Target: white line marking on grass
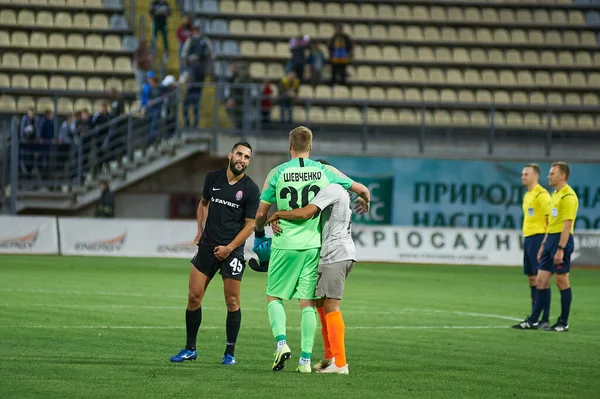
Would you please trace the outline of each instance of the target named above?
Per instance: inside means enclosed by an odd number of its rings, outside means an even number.
[[[20,328],[43,329],[104,329],[108,330],[113,329],[154,329],[159,330],[184,329],[186,326],[100,326],[44,326],[40,325],[26,326],[11,325],[9,326],[0,326],[0,329],[5,328]],[[480,329],[505,329],[510,327],[508,326],[347,326],[346,329],[355,330],[374,330],[427,329],[442,329],[457,330]],[[224,326],[206,326],[202,325],[200,329],[222,329]],[[268,330],[268,326],[262,327],[249,327],[245,326],[244,329],[263,329]],[[288,330],[300,330],[300,327],[288,327]]]

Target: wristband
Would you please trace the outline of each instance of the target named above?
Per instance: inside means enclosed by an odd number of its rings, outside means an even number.
[[[265,236],[265,232],[264,230],[262,231],[255,230],[255,238],[264,238]]]
[[[559,245],[558,246],[557,248],[560,250],[564,250],[565,248]]]

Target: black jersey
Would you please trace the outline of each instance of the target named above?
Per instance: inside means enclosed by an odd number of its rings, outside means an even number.
[[[203,191],[203,198],[209,202],[209,210],[201,242],[207,245],[228,245],[244,227],[246,218],[255,218],[259,203],[260,192],[258,187],[251,178],[245,175],[233,185],[229,184],[226,173],[227,169],[223,169],[208,173],[205,180]]]

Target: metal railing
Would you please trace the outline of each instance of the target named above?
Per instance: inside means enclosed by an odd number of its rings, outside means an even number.
[[[218,82],[200,84],[189,87],[182,87],[151,101],[147,107],[111,119],[105,124],[91,128],[85,126],[74,132],[71,142],[58,142],[58,128],[61,124],[55,121],[55,139],[48,141],[34,139],[27,141],[21,139],[19,119],[13,117],[10,142],[4,145],[5,152],[0,160],[0,179],[2,186],[0,205],[7,206],[7,192],[11,193],[11,211],[16,212],[16,194],[21,191],[42,190],[65,192],[80,189],[100,178],[120,177],[136,164],[137,159],[183,138],[185,134],[192,132],[208,132],[215,150],[219,133],[240,137],[283,137],[293,127],[303,124],[319,132],[319,137],[337,140],[342,144],[357,140],[361,143],[364,152],[374,142],[382,138],[390,144],[399,139],[415,140],[419,152],[423,153],[431,142],[451,132],[486,141],[488,153],[492,154],[497,143],[507,137],[536,137],[542,140],[547,156],[558,141],[570,140],[578,134],[592,140],[597,136],[591,131],[571,130],[557,127],[555,119],[562,112],[587,113],[595,117],[600,113],[598,107],[524,108],[520,112],[532,111],[544,116],[546,123],[541,127],[511,126],[497,123],[496,113],[519,109],[517,105],[469,104],[432,104],[426,103],[355,101],[317,100],[316,104],[308,100],[301,103],[286,104],[276,97],[270,99],[273,108],[296,109],[303,107],[303,115],[294,115],[291,122],[271,118],[276,112],[262,108],[262,90],[259,84],[239,84]],[[489,118],[489,125],[473,126],[441,125],[431,117],[436,110],[457,111],[479,111]],[[356,108],[355,120],[330,121],[315,117],[315,108],[325,106],[338,106],[345,103]],[[373,109],[392,109],[412,109],[416,118],[412,123],[371,121]],[[60,99],[58,94],[54,99],[56,110]]]

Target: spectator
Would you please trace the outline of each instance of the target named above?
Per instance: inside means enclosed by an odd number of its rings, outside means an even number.
[[[54,139],[55,127],[54,114],[52,110],[47,110],[41,120],[39,125],[38,134],[39,147],[41,168],[45,174],[50,168],[50,152],[51,144]]]
[[[160,116],[162,104],[160,97],[161,93],[161,89],[155,75],[152,71],[147,73],[147,81],[148,81],[144,87],[142,98],[141,105],[146,108],[146,116],[149,126],[148,145],[152,144],[156,139],[158,123]]]
[[[309,38],[308,34],[303,36],[299,36],[295,38],[290,39],[290,50],[292,55],[291,60],[291,67],[293,71],[295,71],[297,77],[302,81],[304,77],[304,71],[307,59],[306,55],[306,51],[309,47]]]
[[[271,120],[272,103],[272,99],[273,91],[270,81],[267,81],[263,84],[261,92],[262,93],[261,102],[261,106],[262,124],[270,124]]]
[[[33,108],[29,108],[26,115],[22,117],[20,128],[20,141],[21,165],[22,171],[26,174],[30,174],[34,166],[34,154],[37,147],[35,143],[38,136],[37,132],[39,120],[35,115],[35,111]]]
[[[147,73],[151,70],[152,62],[152,57],[148,48],[147,41],[146,39],[140,39],[137,47],[135,51],[133,56],[134,60],[134,73],[137,85],[136,98],[139,101],[141,101],[142,93],[143,88],[146,83],[146,77]]]
[[[185,128],[195,127],[199,127],[199,119],[200,103],[204,80],[205,82],[205,64],[199,61],[196,61],[197,57],[194,53],[189,58],[191,63],[189,68],[188,77],[188,86],[186,96],[184,102],[184,112]],[[194,120],[190,125],[189,110],[193,110],[194,116]]]
[[[115,199],[113,194],[110,190],[109,185],[107,181],[100,181],[100,197],[96,207],[95,213],[95,217],[102,218],[113,218],[115,210]]]
[[[309,78],[311,85],[315,86],[319,84],[321,80],[322,71],[325,61],[325,56],[323,52],[320,48],[319,42],[312,42],[310,49],[310,54],[308,59],[308,63],[310,67]]]
[[[164,0],[155,0],[151,3],[149,11],[152,18],[152,51],[156,56],[156,50],[157,36],[159,33],[162,35],[164,52],[163,59],[168,60],[168,33],[167,20],[170,15],[170,7],[168,2]]]
[[[168,138],[172,137],[175,131],[175,124],[178,108],[176,92],[178,86],[174,76],[168,75],[163,80],[161,86],[161,94],[163,98],[163,103],[161,111],[161,117],[165,124],[166,137]]]
[[[229,96],[226,101],[226,109],[236,128],[241,129],[243,124],[242,116],[243,114],[244,100],[246,87],[243,85],[250,83],[250,77],[246,68],[246,67],[236,63],[232,63],[230,67],[231,74],[227,80],[230,85],[229,90]]]
[[[294,71],[290,71],[288,75],[281,80],[280,100],[281,114],[282,122],[286,122],[291,124],[293,120],[293,102],[297,96],[299,87],[301,82]],[[286,113],[288,117],[286,119]]]
[[[59,129],[59,132],[57,148],[57,163],[58,169],[62,169],[65,170],[65,166],[68,160],[71,149],[72,144],[74,144],[76,140],[76,123],[75,118],[73,114],[69,114],[66,120],[62,124]]]
[[[199,25],[195,24],[192,28],[191,36],[187,39],[183,46],[181,58],[186,66],[191,66],[192,62],[194,62],[202,64],[205,72],[205,74],[210,74],[211,71],[214,54],[211,41],[203,35]],[[193,54],[196,58],[192,61],[192,56]]]
[[[111,117],[109,112],[107,103],[103,103],[101,106],[101,110],[94,114],[92,120],[93,128],[97,128],[102,127],[101,129],[97,130],[94,136],[96,148],[96,152],[97,162],[100,163],[105,161],[106,151],[107,146],[109,137],[109,127],[105,125],[110,121]]]
[[[185,69],[184,61],[182,57],[183,48],[185,43],[192,34],[192,29],[191,18],[188,16],[183,16],[181,25],[178,28],[176,33],[180,44],[178,53],[180,65],[180,74],[182,74],[186,68]]]
[[[352,57],[353,45],[352,41],[349,36],[343,33],[343,25],[338,24],[328,46],[331,59],[331,86],[333,86],[337,83],[344,85],[346,84],[347,73],[346,69],[349,62]]]
[[[109,89],[109,97],[111,101],[110,108],[111,110],[110,115],[110,119],[121,116],[124,112],[124,102],[122,97],[116,88]]]

